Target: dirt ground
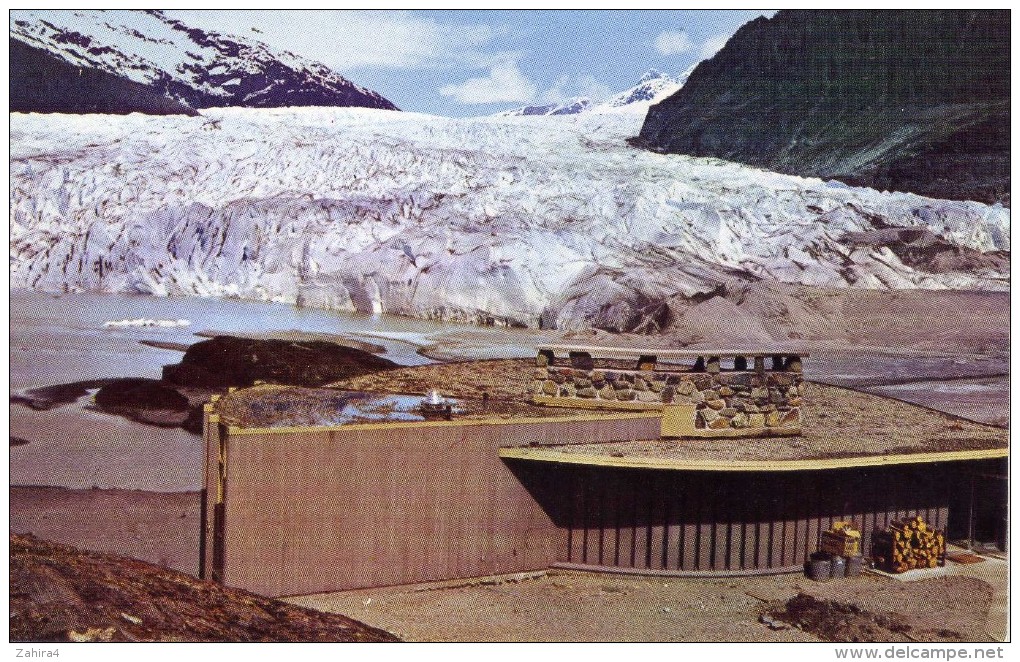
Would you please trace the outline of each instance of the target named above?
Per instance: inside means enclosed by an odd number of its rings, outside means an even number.
[[[482,392],[487,392],[491,397],[520,400],[524,397],[531,382],[531,374],[535,367],[534,358],[526,359],[495,359],[432,364],[388,370],[346,379],[330,384],[332,387],[373,392],[417,393],[423,394],[434,388],[441,390],[443,395],[454,397],[477,397]]]
[[[986,641],[1004,638],[1008,615],[1006,561],[992,559],[972,565],[948,564],[946,568],[923,572],[921,581],[905,582],[879,575],[820,583],[795,575],[717,579],[659,578],[552,570],[522,581],[448,582],[438,584],[383,588],[290,598],[294,604],[344,614],[412,641],[816,641],[827,631],[854,634],[874,630],[882,641]],[[194,575],[198,565],[198,493],[159,493],[128,490],[72,490],[38,487],[11,487],[10,492],[10,530],[91,550],[115,552]],[[761,616],[781,609],[801,592],[821,601],[834,600],[867,613],[854,615],[848,629],[816,628],[772,630]],[[873,624],[892,624],[894,629]]]
[[[550,642],[796,642],[833,640],[856,641],[996,641],[1005,637],[1005,622],[989,617],[995,602],[1005,605],[1005,598],[985,580],[958,574],[976,566],[953,566],[938,576],[910,582],[874,575],[818,583],[797,575],[710,579],[691,579],[600,574],[556,569],[521,581],[448,582],[439,584],[362,590],[287,599],[294,604],[344,614],[393,633],[407,641]],[[833,600],[847,613],[835,624],[816,618],[801,629],[776,617],[791,600],[806,601],[822,604],[822,615],[830,613]],[[1005,590],[1005,562],[983,570]]]
[[[72,545],[86,550],[120,554],[197,576],[200,521],[200,498],[197,492],[168,493],[133,490],[74,490],[52,487],[12,487],[10,489],[9,528],[12,533],[32,534],[41,539]]]

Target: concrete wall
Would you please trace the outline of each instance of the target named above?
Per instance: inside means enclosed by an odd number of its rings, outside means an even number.
[[[552,519],[497,455],[499,447],[538,444],[604,441],[657,437],[660,424],[658,415],[631,414],[570,419],[538,419],[510,421],[371,424],[323,428],[247,430],[223,427],[207,412],[207,495],[207,574],[227,584],[271,596],[299,594],[545,569],[563,555],[564,536]],[[220,449],[225,460],[225,480],[217,480]],[[541,488],[553,493],[555,486]]]

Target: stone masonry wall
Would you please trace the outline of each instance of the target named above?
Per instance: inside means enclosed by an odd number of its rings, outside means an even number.
[[[673,372],[640,370],[581,369],[568,367],[547,366],[535,368],[531,391],[534,396],[569,398],[604,404],[607,408],[618,402],[643,403],[688,404],[696,406],[695,427],[702,429],[731,429],[800,427],[804,391],[803,373],[776,371]]]

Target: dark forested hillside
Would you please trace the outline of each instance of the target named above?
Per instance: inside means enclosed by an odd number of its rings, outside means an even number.
[[[702,63],[679,92],[651,109],[635,143],[656,151],[718,157],[792,174],[835,178],[852,184],[912,192],[934,197],[1009,202],[1010,106],[1010,16],[1008,11],[869,11],[789,10],[745,24],[715,57]]]

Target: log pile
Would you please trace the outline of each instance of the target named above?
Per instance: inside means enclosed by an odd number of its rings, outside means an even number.
[[[891,573],[900,573],[917,568],[933,568],[945,564],[946,539],[942,532],[928,527],[921,516],[912,518],[892,521],[887,530],[878,530],[873,534],[872,555],[877,567]]]

